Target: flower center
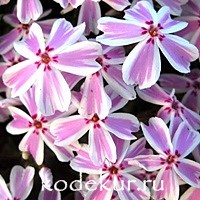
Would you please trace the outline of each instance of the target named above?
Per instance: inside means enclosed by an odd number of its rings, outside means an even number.
[[[33,124],[37,129],[43,128],[42,127],[42,123],[40,121],[36,120],[35,120]]]
[[[30,25],[28,24],[22,24],[22,29],[27,30],[29,29]]]
[[[47,53],[43,53],[41,56],[41,61],[46,64],[48,64],[51,60],[51,59]]]
[[[149,31],[149,34],[153,37],[154,37],[158,35],[158,31],[157,28],[153,27],[151,27]]]
[[[173,101],[172,103],[172,107],[174,110],[178,110],[179,108],[179,103],[177,101]]]
[[[110,174],[117,174],[118,172],[118,168],[117,168],[114,166],[110,167],[109,170]]]
[[[175,156],[171,155],[169,155],[166,161],[167,161],[168,164],[174,163],[175,159]]]
[[[94,114],[94,115],[91,120],[91,121],[96,122],[100,119],[99,118],[97,114]]]

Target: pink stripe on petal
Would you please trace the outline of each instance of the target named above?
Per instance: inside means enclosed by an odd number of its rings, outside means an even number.
[[[170,120],[171,118],[172,120],[172,115],[175,115],[175,113],[171,111],[171,108],[170,110],[168,105],[166,106],[164,106],[160,109],[159,110],[156,116],[160,118],[167,124]]]
[[[158,84],[156,84],[154,85],[149,88],[142,90],[138,90],[140,89],[136,88],[137,93],[139,96],[139,97],[148,102],[159,105],[165,105],[167,99],[171,99],[170,95],[165,92]]]
[[[62,53],[58,55],[58,60],[57,58],[58,63],[55,64],[55,68],[59,69],[59,70],[77,75],[82,76],[86,76],[96,72],[101,68],[100,64],[96,62],[96,60],[101,52],[101,47],[98,43],[94,42],[86,41],[82,41],[84,42],[79,42],[69,47]],[[76,56],[79,55],[78,57]]]
[[[137,166],[146,170],[147,171],[153,171],[161,169],[163,166],[162,162],[161,164],[161,159],[162,157],[158,155],[140,155],[138,156],[137,156],[133,158],[127,158],[128,164],[131,165],[135,166],[135,167]]]
[[[32,20],[36,21],[39,18],[43,11],[42,5],[40,1],[41,0],[30,0],[32,1],[17,0],[17,16],[20,22],[27,24]]]
[[[142,40],[147,37],[147,35],[143,35],[141,34],[142,30],[140,25],[136,25],[131,21],[124,20],[112,18],[110,17],[103,17],[98,20],[98,24],[97,28],[102,31],[104,32],[104,34],[96,37],[96,40],[104,44],[112,46],[119,46],[126,45],[141,41]]]
[[[67,145],[71,144],[76,141],[81,137],[89,130],[90,124],[91,123],[87,123],[87,120],[83,118],[84,117],[77,115],[73,115],[75,116],[69,116],[71,117],[55,120],[51,125],[50,130],[53,135],[55,135],[56,139],[55,140],[55,144],[60,146]]]
[[[194,187],[199,187],[200,183],[200,164],[191,160],[187,159],[180,159],[180,162],[177,167],[174,168],[174,169],[179,176],[188,184]]]
[[[97,35],[99,32],[99,30],[97,28],[97,21],[101,16],[101,12],[99,3],[94,1],[89,0],[85,0],[82,5],[79,12],[78,20],[78,24],[85,22],[86,26],[85,31],[85,35],[89,35],[91,31],[92,32]],[[87,11],[90,10],[90,12]]]
[[[74,156],[73,152],[71,151],[73,150],[69,148],[71,147],[66,146],[60,147],[62,146],[57,146],[54,144],[55,140],[55,139],[49,132],[45,131],[45,134],[41,135],[42,138],[45,143],[55,154],[59,161],[63,162],[67,162],[73,158]]]
[[[78,109],[79,114],[80,114],[88,119],[91,119],[96,113],[100,119],[104,119],[108,114],[110,110],[111,106],[111,101],[109,97],[106,93],[103,86],[103,81],[101,75],[97,72],[98,73],[87,77],[84,84],[82,99],[81,100],[79,110]]]
[[[160,187],[161,189],[161,181],[163,181],[163,189],[159,190],[159,191],[154,191],[154,193],[153,198],[158,199],[162,199],[164,198],[169,200],[174,199],[178,199],[179,195],[179,189],[178,178],[176,174],[172,168],[167,170],[166,169],[164,166],[158,173],[158,174],[155,180],[155,186],[156,190],[158,190]]]
[[[12,199],[12,197],[4,180],[2,176],[0,174],[0,198],[3,199]]]
[[[29,152],[33,157],[37,164],[40,165],[43,163],[44,157],[44,143],[40,136],[39,130],[38,132],[33,131],[35,130],[30,130],[23,138],[20,143],[19,146],[20,151],[25,152]]]
[[[83,145],[83,147],[78,151],[78,155],[70,162],[70,166],[76,171],[78,171],[82,173],[93,174],[100,174],[102,172],[101,169],[102,166],[100,165],[94,165],[94,164],[91,160],[89,156],[89,149],[88,145]]]
[[[89,140],[90,152],[89,152],[91,160],[92,160],[95,165],[99,165],[102,164],[107,158],[110,162],[115,163],[116,161],[116,147],[112,138],[109,132],[101,127],[96,126],[98,127],[94,128],[92,127],[89,132]]]
[[[41,58],[38,57],[38,53],[41,52],[43,53],[45,50],[45,42],[43,33],[41,28],[37,23],[33,23],[30,28],[29,33],[25,39],[21,41],[14,43],[14,47],[17,52],[24,57],[32,60],[36,60],[36,61]]]
[[[38,197],[38,200],[60,200],[61,199],[61,195],[60,191],[55,191],[57,190],[50,191],[46,189],[42,190],[44,191],[41,190]]]
[[[160,41],[161,40],[157,40],[157,43],[162,52],[173,67],[178,71],[182,73],[187,73],[190,71],[189,67],[191,62],[199,58],[199,52],[197,48],[186,40],[182,38],[175,35],[165,35],[165,37]]]
[[[136,137],[131,133],[133,132],[137,132],[139,129],[139,122],[137,118],[133,115],[126,113],[113,113],[108,115],[103,122],[104,123],[101,123],[103,127],[116,136],[120,138],[125,140],[129,140],[136,139]]]
[[[151,42],[148,42],[150,38],[148,38],[143,41],[137,44],[134,49],[130,52],[125,61],[122,67],[123,80],[128,84],[138,84],[140,89],[148,88],[155,84],[157,81],[160,75],[161,67],[160,55],[158,47],[150,41]]]
[[[110,86],[121,96],[129,100],[132,100],[136,98],[136,94],[134,88],[135,87],[131,85],[127,85],[124,81],[122,77],[122,75],[121,66],[110,66],[107,68],[105,68],[101,70],[102,75]]]
[[[36,64],[33,63],[35,62],[31,60],[27,60],[19,63],[10,68],[7,69],[3,75],[3,80],[5,84],[13,89],[11,93],[12,97],[15,97],[20,95],[26,92],[35,82],[38,77],[39,73],[41,73],[42,69],[42,67],[41,67],[38,69]]]
[[[128,102],[128,100],[123,98],[124,97],[119,96],[108,84],[106,87],[105,85],[105,90],[108,95],[110,98],[112,102],[112,106],[110,110],[110,113],[112,113],[120,109],[125,106]]]
[[[62,75],[58,70],[52,68],[48,69],[48,67],[39,78],[38,78],[35,89],[36,97],[36,104],[38,108],[42,114],[48,116],[54,114],[56,110],[58,110],[62,112],[68,110],[71,100],[71,92],[68,85]]]
[[[147,126],[142,123],[141,124],[141,128],[142,126],[143,133],[148,142],[152,147],[154,149],[159,153],[163,155],[166,155],[165,151],[172,151],[172,145],[169,130],[167,126],[162,119],[155,117],[153,117],[149,119],[149,126]]]
[[[193,130],[190,130],[185,122],[182,122],[179,126],[177,130],[174,135],[172,143],[174,148],[174,154],[177,150],[180,155],[181,158],[185,157],[194,150],[194,149],[200,142],[200,136],[198,132]],[[185,145],[186,144],[188,145]]]
[[[32,118],[23,111],[18,108],[14,107],[9,107],[9,110],[11,114],[14,119],[7,125],[6,130],[11,134],[21,134],[26,132],[30,130],[30,122],[34,121],[32,119]]]
[[[8,14],[4,16],[3,15],[3,19],[5,22],[13,27],[15,27],[19,26],[19,20],[17,18],[15,11],[11,14]]]
[[[33,185],[33,180],[35,172],[35,170],[34,168],[29,166],[24,169],[23,167],[17,165],[13,167],[10,176],[10,189],[13,197],[14,197],[17,199],[26,199],[30,193],[32,189]]]
[[[4,35],[0,36],[0,53],[3,54],[4,54],[9,51],[13,48],[13,43],[19,40],[22,36],[21,32],[18,31],[20,30],[14,29],[8,33]]]
[[[84,24],[78,25],[80,26],[73,27],[71,23],[67,21],[63,18],[59,18],[61,19],[56,20],[53,25],[48,39],[46,45],[50,47],[50,48],[54,48],[53,52],[52,50],[52,54],[55,54],[60,52],[64,49],[69,47],[69,45],[71,45],[78,41],[79,39],[82,35],[84,31],[85,27],[85,25]]]

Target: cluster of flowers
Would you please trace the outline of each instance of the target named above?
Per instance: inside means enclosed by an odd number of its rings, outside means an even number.
[[[199,0],[189,0],[179,1],[157,0],[156,6],[151,0],[139,0],[131,2],[127,0],[102,0],[117,11],[125,10],[124,20],[110,16],[101,17],[101,13],[99,0],[55,0],[63,9],[62,14],[81,6],[78,18],[78,25],[74,27],[65,18],[40,20],[50,14],[50,10],[43,12],[43,7],[39,0],[26,1],[18,0],[13,12],[3,17],[4,21],[13,27],[11,31],[0,37],[0,52],[2,59],[0,66],[0,91],[6,93],[6,98],[0,96],[0,119],[2,123],[11,115],[13,119],[6,127],[7,132],[14,135],[25,134],[19,145],[19,151],[29,153],[38,165],[42,165],[44,160],[44,143],[55,153],[58,160],[62,162],[69,162],[72,169],[78,172],[80,171],[89,175],[84,183],[85,187],[80,190],[82,196],[77,195],[75,199],[100,200],[143,200],[154,199],[179,200],[179,185],[188,184],[192,187],[181,196],[181,200],[187,199],[194,200],[200,195],[200,135],[198,131],[200,127],[200,68],[190,69],[191,62],[196,61],[199,67],[200,37],[200,5]],[[3,179],[0,175],[0,200],[8,199],[21,200],[27,198],[32,189],[35,170],[30,166],[25,169],[20,166],[14,166],[11,172],[10,179],[9,191]],[[128,102],[138,97],[147,102],[162,106],[156,116],[149,119],[148,125],[141,122],[133,114],[117,111],[124,107]],[[41,168],[40,175],[43,185],[37,199],[54,200],[61,199],[61,193],[56,190],[48,190],[53,184],[52,175],[49,168]],[[176,71],[186,74],[161,74],[161,52]],[[79,139],[88,133],[88,144],[82,144]],[[124,45],[135,45],[129,53],[125,54]],[[138,138],[132,134],[141,128],[143,135]],[[186,93],[180,102],[175,93]],[[94,38],[88,37],[92,31],[98,37]],[[21,109],[18,105],[23,105],[27,110]],[[74,90],[75,86],[79,86],[80,91]],[[149,183],[143,188],[145,179]],[[1,5],[9,1],[0,1]],[[146,142],[150,145],[147,149]],[[192,154],[193,158],[187,156]]]

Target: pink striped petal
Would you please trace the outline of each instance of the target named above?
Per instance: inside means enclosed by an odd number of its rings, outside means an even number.
[[[157,15],[157,14],[152,5],[151,2],[145,1],[140,1],[134,6],[132,8],[125,11],[125,15],[124,17],[125,19],[133,21],[133,22],[141,27],[149,27],[148,23],[145,22],[153,21],[156,26],[158,22]]]
[[[60,146],[67,145],[71,144],[76,141],[86,133],[91,125],[91,124],[86,122],[88,121],[82,117],[78,115],[74,115],[66,118],[56,120],[51,124],[50,129],[51,133],[56,136],[55,143],[55,144]]]
[[[11,134],[21,134],[26,132],[30,130],[29,123],[30,122],[32,122],[32,118],[23,111],[18,108],[14,107],[9,107],[9,110],[11,114],[14,119],[7,125],[6,130]]]
[[[118,11],[122,11],[123,10],[128,6],[130,5],[130,2],[127,0],[113,0],[115,1],[111,0],[102,0],[113,8]]]
[[[165,35],[165,36],[162,41],[158,40],[157,39],[157,43],[162,52],[165,56],[171,65],[178,71],[182,73],[187,73],[190,71],[189,67],[191,62],[199,58],[199,54],[198,50],[195,46],[191,44],[186,40],[178,36],[169,34],[170,35]]]
[[[108,84],[106,87],[105,85],[105,90],[108,95],[110,98],[112,102],[112,106],[110,110],[110,113],[112,113],[124,107],[128,102],[128,100],[123,98],[116,93]]]
[[[22,0],[17,0],[17,16],[20,22],[24,24],[28,24],[31,20],[35,21],[39,18],[43,11],[42,5],[40,1],[39,0],[25,1],[25,2]]]
[[[73,152],[72,151],[69,146],[57,146],[54,144],[55,140],[55,139],[51,134],[50,132],[45,131],[45,134],[41,135],[41,137],[45,143],[55,154],[59,161],[63,162],[67,162],[73,158],[74,156]]]
[[[159,105],[165,105],[167,99],[171,99],[170,95],[165,92],[158,84],[156,84],[151,87],[147,89],[141,90],[140,91],[137,87],[136,89],[137,93],[139,96],[139,97],[148,102],[153,103]]]
[[[40,133],[36,132],[35,132],[32,130],[30,130],[23,138],[20,143],[19,146],[19,150],[23,152],[29,152],[33,157],[37,164],[40,165],[43,163],[44,157],[44,143],[40,136]],[[43,134],[42,132],[41,134]]]
[[[4,180],[2,176],[0,174],[0,198],[3,199],[12,199],[12,197]]]
[[[92,127],[89,132],[89,140],[90,152],[89,152],[91,160],[92,160],[95,165],[99,165],[102,164],[107,158],[110,162],[115,163],[116,161],[116,147],[112,138],[109,132],[101,127]]]
[[[81,100],[79,110],[78,109],[79,114],[87,118],[87,119],[91,119],[96,113],[100,119],[104,119],[109,113],[111,106],[111,101],[109,97],[106,93],[103,86],[103,81],[101,76],[98,71],[97,73],[87,77],[84,84],[82,99]]]
[[[178,178],[175,172],[171,169],[166,169],[164,166],[158,173],[158,174],[155,181],[155,186],[156,190],[158,190],[160,187],[161,189],[161,181],[163,181],[163,189],[154,192],[154,194],[153,198],[158,199],[162,199],[164,198],[169,200],[174,199],[178,199],[179,195],[179,191]]]
[[[108,175],[106,174],[102,176],[102,182],[100,184],[96,185],[96,184],[91,187],[93,188],[90,188],[90,190],[86,195],[85,199],[90,200],[91,200],[108,199],[106,200],[111,199],[113,192],[113,182],[107,178]],[[104,187],[101,186],[103,185]]]
[[[184,193],[180,198],[180,200],[196,200],[200,195],[200,188],[198,188],[190,187],[189,189],[184,192]]]
[[[143,137],[139,139],[138,140],[131,144],[126,155],[126,158],[133,158],[140,155],[147,155],[152,153],[150,149],[146,149],[145,147],[146,143],[146,139]]]
[[[62,53],[58,55],[58,63],[55,64],[55,68],[59,69],[59,70],[77,75],[82,76],[86,76],[96,72],[101,68],[100,64],[96,62],[96,58],[98,57],[101,52],[101,47],[98,43],[94,42],[86,41],[82,41],[84,42],[79,42],[69,47]],[[78,57],[76,56],[79,55]]]
[[[45,42],[43,33],[41,28],[37,23],[33,23],[30,28],[28,36],[24,40],[14,43],[14,47],[17,52],[24,57],[32,60],[37,61],[40,59],[37,55],[39,51],[42,52],[46,51],[45,50]]]
[[[100,168],[102,167],[98,165],[94,165],[94,164],[91,160],[89,154],[89,147],[87,145],[83,145],[83,147],[78,151],[78,155],[70,162],[70,166],[71,166],[73,170],[78,171],[82,173],[93,174],[100,174],[101,172]]]
[[[164,107],[160,108],[156,116],[160,118],[167,124],[171,119],[174,120],[175,114],[173,111],[172,113],[170,109],[169,111],[169,107],[168,105],[166,106],[162,106]],[[173,124],[173,120],[170,125],[171,126],[170,128],[174,126],[172,126]],[[178,115],[177,118],[179,118]]]
[[[157,45],[153,44],[152,44],[151,40],[149,43],[149,38],[148,38],[143,41],[137,44],[135,48],[130,52],[125,61],[122,67],[123,80],[128,84],[138,84],[140,89],[148,88],[155,84],[157,81],[160,75],[161,67],[160,54]]]
[[[38,21],[37,20],[37,24],[39,24],[42,29],[42,30],[44,34],[44,36],[48,38],[49,35],[51,31],[51,29],[55,21],[55,19],[46,19],[48,20]]]
[[[71,92],[68,85],[62,75],[58,70],[52,68],[50,69],[46,69],[40,76],[37,81],[36,85],[36,89],[35,93],[41,95],[36,95],[36,104],[38,108],[42,114],[48,116],[54,114],[56,110],[63,112],[68,110],[71,100]]]
[[[196,130],[200,129],[200,115],[197,113],[189,109],[184,106],[184,108],[183,112],[180,112],[180,115],[183,120],[190,125],[192,126],[190,127]]]
[[[82,76],[78,76],[70,73],[62,72],[62,74],[64,78],[68,84],[70,89],[71,89],[82,79],[84,78]]]
[[[170,8],[168,7],[161,7],[161,8],[158,12],[158,20],[161,25],[162,25],[163,29],[160,30],[161,33],[166,34],[173,33],[181,30],[185,28],[188,24],[187,22],[176,21],[176,20],[171,19],[170,14]]]
[[[116,136],[120,138],[125,140],[129,140],[136,139],[136,137],[131,133],[133,132],[137,132],[139,129],[139,122],[137,118],[133,115],[126,113],[111,113],[113,114],[109,114],[101,123],[102,126],[110,132],[114,134]]]
[[[79,12],[78,20],[78,24],[85,22],[86,26],[85,31],[85,35],[89,35],[91,31],[92,32],[96,35],[98,35],[99,31],[97,28],[97,21],[101,16],[101,12],[99,3],[94,1],[89,0],[85,0],[82,5]],[[90,10],[90,12],[87,11]]]
[[[199,180],[200,174],[200,164],[191,160],[187,159],[181,159],[180,162],[176,168],[174,165],[174,169],[179,176],[188,184],[194,187],[199,187],[200,183],[200,178]]]
[[[143,133],[148,142],[151,146],[154,149],[159,153],[163,155],[165,155],[165,151],[169,151],[169,149],[171,153],[172,149],[172,145],[169,130],[167,126],[162,119],[155,117],[153,117],[149,119],[149,126],[144,125],[146,124],[141,123],[141,128],[142,126]]]
[[[125,159],[127,160],[129,165],[137,166],[146,170],[147,171],[155,171],[161,169],[163,166],[161,159],[162,157],[158,155],[141,155],[137,156],[133,158],[129,158]]]
[[[107,68],[103,68],[101,71],[102,75],[110,86],[119,94],[123,97],[129,100],[132,100],[136,98],[136,94],[134,88],[134,86],[127,85],[124,81],[122,77],[122,73],[121,66],[110,66]]]
[[[35,170],[34,168],[29,166],[24,169],[24,168],[18,165],[17,165],[13,167],[11,172],[10,175],[10,188],[12,195],[14,198],[15,199],[26,199],[30,193],[32,189],[33,185],[33,180],[35,172]]]
[[[3,54],[4,54],[9,51],[13,48],[13,43],[19,40],[22,36],[21,32],[18,31],[20,30],[14,29],[12,30],[8,33],[4,35],[0,36],[0,53]]]
[[[112,46],[119,46],[126,45],[141,41],[142,40],[147,37],[146,35],[142,35],[141,32],[141,27],[140,25],[136,25],[131,21],[119,19],[117,19],[109,17],[103,17],[98,20],[98,24],[97,28],[102,31],[104,32],[104,34],[100,36],[97,36],[96,39],[98,41],[101,43]]]
[[[85,28],[85,24],[82,24],[78,26],[74,27],[73,27],[71,23],[67,21],[63,18],[61,18],[57,20],[53,24],[51,32],[48,38],[46,45],[54,49],[50,52],[55,55],[55,54],[60,52],[64,50],[62,49],[69,48],[69,45],[71,45],[78,41],[80,37],[81,37],[83,33]]]
[[[13,27],[17,27],[19,25],[19,21],[16,15],[16,9],[15,7],[13,13],[5,15],[4,17],[3,15],[3,19],[5,22]]]
[[[35,82],[38,77],[38,76],[42,71],[43,70],[41,66],[38,70],[36,63],[35,65],[32,60],[26,60],[17,64],[12,67],[7,69],[3,75],[3,80],[5,84],[9,87],[13,89],[11,93],[13,98],[20,95],[26,92]]]
[[[179,154],[180,152],[180,156],[181,158],[185,157],[194,150],[194,149],[200,142],[200,136],[198,132],[193,130],[190,130],[185,122],[182,122],[179,126],[177,130],[174,135],[172,143],[174,148],[174,154],[177,150]],[[185,145],[186,144],[188,145]]]

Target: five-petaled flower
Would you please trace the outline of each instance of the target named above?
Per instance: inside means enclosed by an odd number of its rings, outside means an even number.
[[[159,48],[173,67],[180,72],[184,73],[188,73],[189,71],[190,62],[195,60],[200,56],[197,48],[186,40],[178,36],[170,34],[181,30],[186,27],[188,23],[174,20],[171,19],[169,12],[169,8],[164,6],[157,13],[148,1],[140,1],[133,7],[125,11],[125,20],[117,19],[109,17],[103,17],[98,22],[98,28],[105,33],[97,37],[97,41],[112,46],[117,46],[126,45],[139,42],[128,55],[122,67],[123,79],[128,84],[138,84],[141,89],[147,88],[156,83],[160,75],[161,67]]]
[[[156,118],[150,118],[149,122],[149,126],[141,123],[142,130],[146,139],[151,146],[159,155],[140,155],[136,157],[132,160],[130,157],[129,164],[137,165],[136,163],[147,171],[151,171],[160,170],[157,175],[155,181],[157,189],[163,180],[163,190],[154,191],[154,199],[161,199],[165,198],[167,200],[178,200],[179,195],[179,191],[178,176],[180,176],[185,182],[194,187],[200,187],[200,164],[194,161],[184,158],[200,143],[200,136],[198,132],[193,130],[189,130],[186,123],[182,122],[178,127],[174,135],[173,139],[171,139],[170,132],[167,126],[163,120],[159,118],[155,117]]]

